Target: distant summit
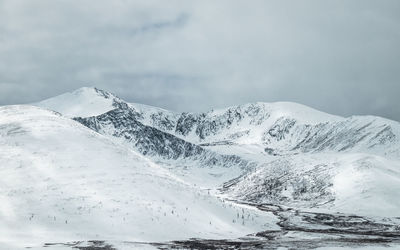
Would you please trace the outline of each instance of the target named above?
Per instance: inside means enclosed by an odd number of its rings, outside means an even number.
[[[99,89],[95,87],[83,87],[74,91],[65,93],[33,104],[33,105],[45,108],[59,112],[68,117],[84,116],[83,117],[99,115],[115,108],[114,106],[115,100],[120,99],[108,92]]]

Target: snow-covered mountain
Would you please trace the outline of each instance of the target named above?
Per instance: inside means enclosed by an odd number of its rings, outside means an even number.
[[[156,241],[185,239],[194,237],[211,238],[228,238],[237,237],[263,230],[276,229],[276,218],[272,215],[223,201],[183,180],[139,154],[89,129],[75,121],[64,117],[57,113],[32,106],[0,106],[0,173],[2,177],[0,181],[0,240],[1,246],[12,248],[20,246],[36,246],[48,242],[65,242],[75,240],[101,239],[105,240]],[[237,219],[239,212],[244,219]]]
[[[235,145],[260,145],[266,153],[274,155],[279,154],[291,154],[309,152],[361,152],[400,157],[400,123],[379,117],[369,116],[354,116],[346,118],[327,114],[299,104],[291,103],[253,103],[202,113],[177,113],[158,108],[125,102],[116,96],[105,91],[94,88],[82,88],[70,93],[65,94],[40,102],[35,105],[57,111],[68,116],[85,118],[98,115],[99,110],[103,110],[102,114],[117,108],[131,116],[134,120],[143,124],[176,136],[188,142],[204,146]],[[83,114],[81,109],[87,110]]]
[[[60,123],[70,123],[112,145],[139,158],[155,168],[160,169],[160,173],[144,174],[162,180],[156,188],[162,190],[167,186],[167,192],[174,193],[180,187],[189,188],[187,202],[196,203],[197,196],[218,206],[221,198],[262,207],[271,204],[281,208],[275,215],[283,211],[281,206],[287,206],[290,212],[296,209],[333,215],[338,212],[349,214],[350,220],[354,214],[376,218],[389,217],[393,227],[398,228],[394,218],[400,217],[400,205],[397,193],[400,189],[400,123],[375,116],[353,116],[348,118],[327,114],[299,104],[283,102],[273,103],[256,102],[202,113],[180,113],[136,103],[129,103],[110,93],[96,88],[83,88],[34,104],[60,113],[62,117],[56,116]],[[198,236],[210,237],[217,232],[203,228],[206,232]],[[296,212],[291,221],[302,220],[306,218],[297,218],[301,212]],[[145,190],[154,190],[147,186],[149,180],[143,177]],[[108,162],[117,168],[122,164],[120,159],[114,163]],[[133,171],[139,170],[143,164],[139,161]],[[132,187],[123,184],[118,192]],[[132,162],[131,156],[120,156]],[[158,177],[162,172],[169,177]],[[83,160],[77,156],[76,164]],[[106,150],[97,153],[108,155]],[[177,238],[189,236],[177,234]],[[56,158],[51,161],[55,163],[60,159]],[[230,235],[222,233],[222,238]],[[91,145],[85,141],[82,145]],[[188,227],[197,227],[189,223]],[[164,206],[155,202],[160,208]],[[120,176],[117,170],[115,177]],[[157,196],[154,201],[161,198]],[[163,183],[168,179],[168,184]]]
[[[139,109],[134,105],[125,102],[112,94],[96,88],[90,88],[84,87],[73,92],[64,94],[38,103],[34,105],[50,109],[56,111],[74,119],[97,132],[121,139],[129,143],[142,154],[162,157],[168,159],[186,158],[190,157],[194,160],[199,159],[203,159],[205,165],[217,164],[219,161],[223,164],[227,164],[231,165],[236,161],[240,161],[239,157],[232,156],[230,160],[223,156],[221,157],[214,153],[208,152],[201,147],[193,143],[189,142],[177,137],[171,133],[167,133],[155,126],[148,126],[146,122],[150,119],[146,116],[150,113],[152,124],[158,120],[159,125],[163,123],[164,119],[156,119],[154,114],[150,112],[146,113],[145,105],[141,105]],[[158,109],[159,113],[168,111]],[[152,112],[157,109],[151,108]],[[242,165],[248,164],[245,161]]]
[[[206,149],[204,147],[188,141],[181,137],[159,128],[170,122],[168,117],[174,114],[165,110],[144,105],[127,103],[114,95],[105,91],[94,88],[89,88],[85,87],[75,91],[34,104],[41,107],[65,113],[70,117],[97,132],[107,136],[115,141],[133,149],[134,150],[171,169],[182,177],[188,178],[193,182],[201,186],[209,188],[222,181],[226,181],[237,176],[244,171],[252,169],[257,164],[253,161],[244,159],[234,154],[227,153],[225,154]],[[99,109],[93,104],[87,106],[86,114],[91,114],[87,117],[75,117],[83,114],[81,110],[89,103],[94,103],[89,100],[80,102],[76,100],[93,99],[103,109],[104,113],[96,116]],[[189,174],[187,169],[199,172],[195,175]],[[205,181],[203,177],[210,178],[210,181]],[[161,126],[151,126],[156,122]],[[71,101],[67,101],[68,97],[72,96]],[[101,99],[104,99],[103,103],[99,104]],[[214,166],[219,166],[216,168],[210,168]]]
[[[243,171],[235,172],[239,177],[224,185],[225,192],[234,195],[236,199],[253,200],[253,196],[260,197],[259,201],[271,200],[270,192],[265,192],[266,183],[277,181],[276,168],[283,172],[288,183],[300,182],[296,176],[300,175],[305,185],[311,185],[314,189],[323,189],[332,196],[329,200],[335,200],[334,177],[352,166],[351,162],[360,162],[358,158],[363,159],[368,155],[375,168],[385,172],[388,165],[397,166],[400,159],[400,123],[375,116],[355,116],[347,118],[330,115],[299,104],[291,103],[253,103],[202,113],[178,113],[145,105],[127,103],[110,93],[94,88],[83,88],[68,94],[74,96],[73,101],[66,101],[63,94],[60,98],[51,98],[52,102],[44,101],[37,105],[61,112],[65,112],[70,116],[80,116],[80,112],[73,114],[74,110],[78,110],[91,101],[85,101],[81,104],[74,101],[87,97],[97,100],[104,99],[103,107],[109,105],[103,114],[86,117],[77,117],[73,119],[100,133],[127,143],[142,154],[167,159],[189,158],[191,160],[201,159],[195,165],[209,166],[240,167]],[[301,173],[305,171],[316,173],[311,166],[319,166],[332,157],[335,161],[334,172],[328,167],[317,167],[323,170],[318,177],[322,181]],[[285,183],[277,188],[290,192],[296,204],[309,200],[306,195],[298,195],[295,187],[288,191]],[[315,206],[320,203],[315,200],[303,203]],[[87,113],[95,113],[96,109],[89,105]],[[260,177],[257,182],[250,177],[254,175]],[[329,196],[323,196],[320,202],[324,203]],[[323,182],[326,188],[316,185]],[[277,194],[283,204],[285,199]],[[380,185],[378,182],[370,185]],[[320,195],[320,190],[314,195]],[[187,160],[184,164],[190,165]],[[294,173],[287,174],[289,170]],[[395,172],[398,167],[393,167]]]
[[[235,144],[243,145],[256,144],[264,147],[264,151],[270,154],[290,154],[302,152],[325,152],[329,151],[338,152],[365,152],[399,156],[400,123],[382,118],[371,116],[355,116],[347,118],[329,115],[302,105],[293,103],[252,103],[199,114],[183,113],[179,115],[154,109],[149,116],[151,118],[149,124],[157,128],[174,134],[191,142],[207,146],[213,146]]]

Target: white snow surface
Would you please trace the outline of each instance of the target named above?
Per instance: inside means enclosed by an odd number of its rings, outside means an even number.
[[[0,197],[0,243],[14,248],[31,246],[36,247],[46,242],[63,242],[93,239],[125,241],[158,241],[184,239],[193,237],[204,238],[234,238],[264,230],[278,229],[276,216],[247,207],[236,205],[225,201],[180,179],[155,163],[74,121],[47,110],[30,106],[2,106],[0,110]]]
[[[111,94],[108,96],[101,95],[94,87],[82,87],[82,88],[53,97],[33,104],[32,105],[56,111],[68,117],[88,117],[102,114],[113,109],[113,98],[116,98]]]
[[[219,197],[241,200],[272,203],[317,212],[354,214],[371,217],[400,217],[400,201],[398,193],[400,189],[400,123],[375,116],[354,116],[345,118],[324,113],[300,104],[285,102],[269,103],[257,102],[201,113],[189,113],[181,114],[146,105],[125,102],[112,94],[93,88],[82,89],[43,101],[34,105],[57,111],[68,117],[87,117],[101,114],[115,108],[114,101],[122,102],[140,114],[137,119],[144,124],[221,154],[232,154],[258,164],[256,168],[244,170],[234,166],[230,168],[200,168],[193,162],[167,160],[155,157],[150,160],[129,150],[127,146],[112,137],[114,131],[109,131],[109,138],[99,135],[70,120],[44,110],[18,106],[1,108],[0,131],[0,160],[8,168],[1,168],[1,175],[10,177],[1,181],[0,195],[5,202],[0,205],[0,215],[12,215],[17,203],[19,216],[6,218],[16,218],[15,231],[0,229],[0,237],[17,239],[15,233],[20,225],[36,232],[50,230],[55,238],[66,239],[107,237],[111,240],[131,238],[140,241],[178,239],[191,237],[214,238],[237,237],[264,228],[273,228],[274,216],[248,211],[258,217],[258,223],[232,223],[240,209],[232,205],[228,206],[213,195],[223,183],[240,176],[235,184]],[[71,230],[72,223],[55,226],[44,218],[53,215],[43,214],[39,224],[32,224],[39,215],[26,222],[31,213],[40,214],[43,205],[38,205],[31,200],[42,200],[47,210],[64,219],[69,216],[85,223],[77,223],[75,229]],[[121,223],[121,219],[130,223],[122,224],[120,232],[113,234],[112,226]],[[111,205],[107,208],[96,205],[100,201]],[[33,184],[27,181],[35,178],[43,181]],[[187,204],[193,204],[193,208],[186,209]],[[24,171],[30,165],[33,171]],[[157,221],[157,227],[148,221]],[[22,176],[18,183],[13,179]],[[80,202],[85,209],[78,209]],[[42,169],[57,169],[50,172]]]
[[[374,217],[400,217],[400,199],[398,199],[398,190],[400,190],[400,162],[369,154],[342,154],[327,153],[323,154],[306,154],[280,158],[260,166],[246,175],[232,188],[228,191],[227,196],[264,203],[284,204],[301,209],[317,212],[337,212]],[[269,195],[264,195],[269,191]]]

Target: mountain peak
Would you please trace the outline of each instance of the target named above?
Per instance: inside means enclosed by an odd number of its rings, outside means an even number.
[[[68,92],[74,95],[84,95],[88,97],[90,97],[94,95],[98,95],[103,97],[107,99],[110,98],[116,98],[117,96],[105,90],[103,90],[94,86],[86,87],[86,86],[77,89],[71,92]]]
[[[71,92],[69,92],[50,98],[34,104],[33,105],[45,108],[59,112],[68,117],[84,116],[82,117],[95,116],[107,112],[115,108],[113,105],[115,101],[120,99],[113,94],[109,92],[99,89],[96,87],[82,87]]]

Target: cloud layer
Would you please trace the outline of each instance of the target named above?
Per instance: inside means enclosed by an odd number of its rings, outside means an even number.
[[[346,116],[354,114],[372,114],[400,120],[399,96],[400,92],[400,1],[345,0],[324,1],[312,0],[290,1],[281,0],[277,1],[207,1],[167,1],[83,0],[78,2],[66,0],[1,0],[0,8],[0,104],[26,103],[40,100],[84,86],[96,86],[113,92],[128,101],[143,103],[179,111],[198,111],[256,101],[290,101],[302,103],[327,112]]]

